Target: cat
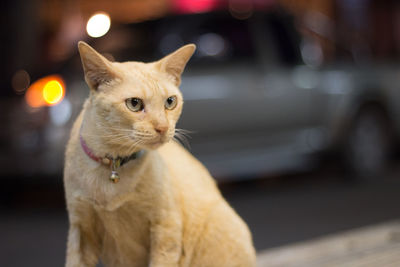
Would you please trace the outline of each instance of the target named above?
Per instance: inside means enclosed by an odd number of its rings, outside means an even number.
[[[147,266],[156,267],[177,266],[214,267],[255,266],[255,253],[249,228],[223,198],[207,169],[173,138],[175,134],[175,125],[182,111],[183,100],[179,87],[183,70],[195,50],[195,45],[191,44],[182,47],[158,61],[149,63],[135,62],[111,62],[82,41],[78,45],[83,67],[85,79],[90,89],[90,94],[73,126],[65,154],[64,183],[69,221],[66,262],[66,267],[81,266],[96,266],[100,259],[107,266],[120,267]]]

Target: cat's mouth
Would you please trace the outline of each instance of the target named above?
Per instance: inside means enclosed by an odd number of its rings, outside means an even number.
[[[162,145],[168,142],[172,139],[172,137],[170,133],[160,134],[140,133],[136,132],[136,133],[131,135],[130,137],[132,138],[133,142],[137,144],[137,147],[140,147],[144,149],[156,149]]]

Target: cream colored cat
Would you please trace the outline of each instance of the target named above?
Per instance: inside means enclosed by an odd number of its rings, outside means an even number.
[[[157,62],[150,63],[130,62],[110,62],[85,43],[80,41],[79,49],[87,82],[90,88],[90,95],[74,125],[67,148],[64,175],[65,190],[70,224],[67,248],[66,266],[95,266],[99,259],[107,266],[149,266],[154,267],[167,266],[230,267],[255,265],[255,253],[247,226],[222,197],[213,179],[203,165],[172,139],[175,133],[175,125],[181,113],[183,102],[182,96],[178,88],[182,71],[195,49],[195,45],[187,45]]]

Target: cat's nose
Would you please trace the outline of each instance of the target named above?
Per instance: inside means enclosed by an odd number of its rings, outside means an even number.
[[[168,125],[158,125],[154,127],[155,131],[159,134],[164,134],[166,133],[168,129]]]

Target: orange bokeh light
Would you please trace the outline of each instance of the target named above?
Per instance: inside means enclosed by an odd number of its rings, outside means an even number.
[[[62,78],[58,75],[51,75],[40,79],[34,83],[28,88],[26,92],[25,97],[27,104],[31,107],[36,108],[44,106],[50,106],[55,105],[62,101],[64,97],[65,93],[65,84]]]

